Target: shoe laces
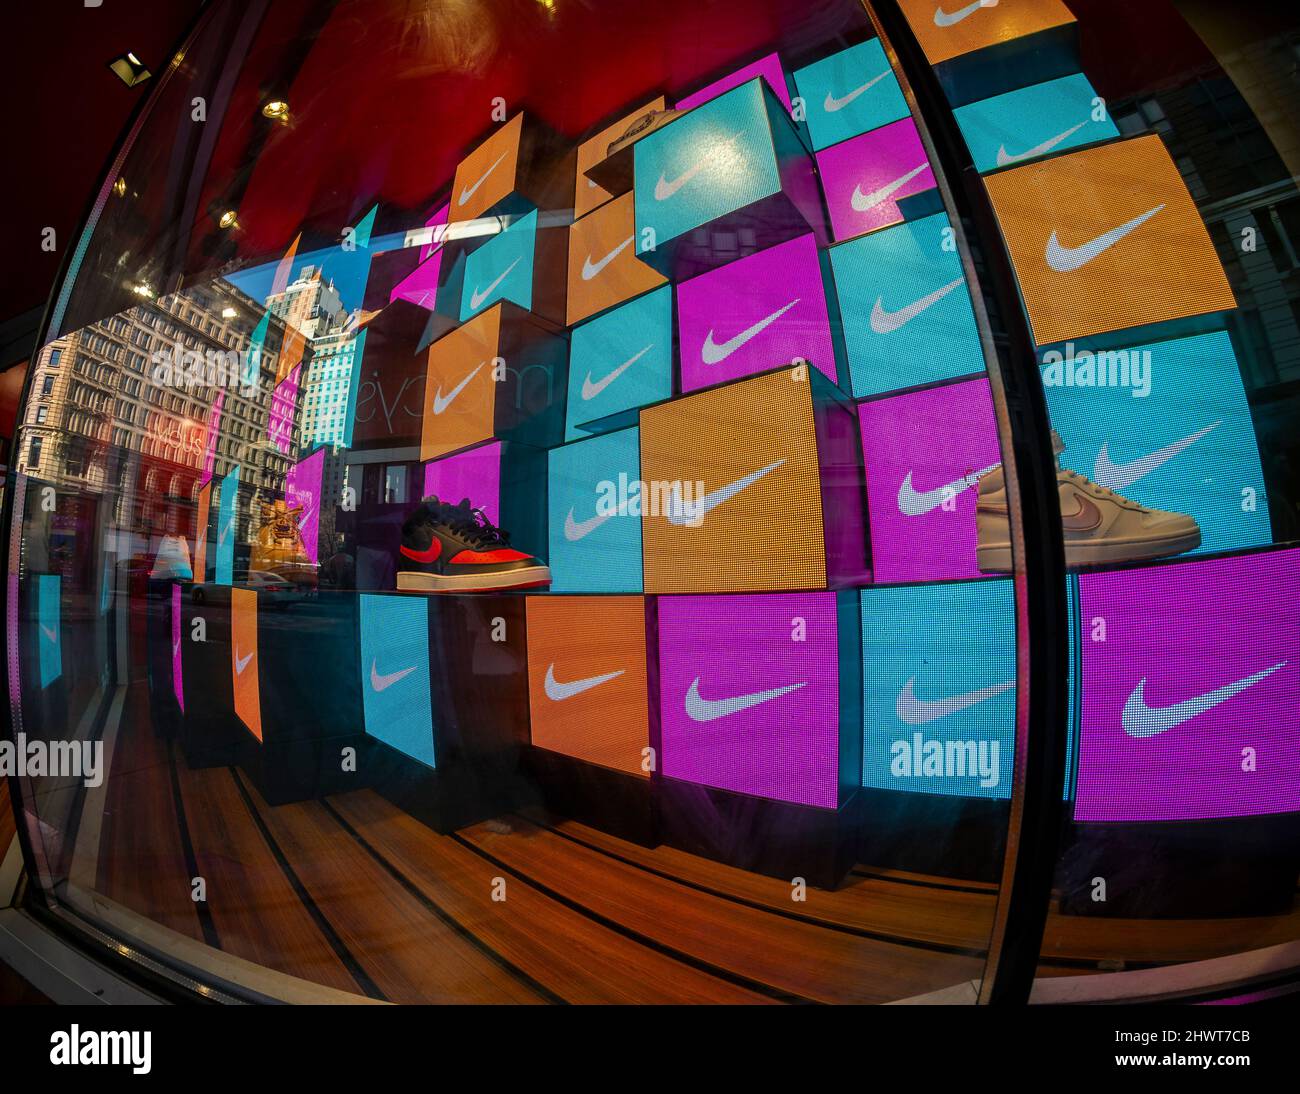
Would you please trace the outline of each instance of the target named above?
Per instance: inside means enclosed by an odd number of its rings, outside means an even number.
[[[445,504],[443,517],[448,527],[468,543],[476,547],[509,546],[509,533],[491,522],[481,507],[474,507],[466,497],[457,505]]]
[[[1090,492],[1094,491],[1105,497],[1129,504],[1135,504],[1129,499],[1110,488],[1097,483],[1083,475],[1068,468],[1061,466],[1058,460],[1058,474],[1062,475],[1075,484],[1086,488]]]

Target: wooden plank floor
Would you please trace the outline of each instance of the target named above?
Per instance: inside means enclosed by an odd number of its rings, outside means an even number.
[[[147,695],[141,686],[130,688],[113,755],[104,808],[96,874],[98,890],[115,902],[174,931],[199,941],[210,940],[191,894],[192,870],[186,854],[184,818],[177,810],[169,748],[152,732],[147,713]]]
[[[449,835],[437,834],[370,790],[271,808],[241,771],[225,768],[190,771],[178,752],[153,735],[133,696],[119,734],[102,833],[98,877],[104,895],[164,925],[245,960],[336,989],[394,1002],[879,1002],[921,994],[980,976],[998,893],[991,885],[859,867],[835,893],[810,888],[802,902],[792,901],[789,884],[709,861],[669,847],[644,848],[572,821],[510,816]],[[1209,921],[1145,921],[1049,916],[1042,975],[1078,974],[1119,958],[1134,966],[1200,959],[1300,938],[1300,909],[1285,916]],[[199,906],[189,899],[192,872],[206,879],[208,900]]]

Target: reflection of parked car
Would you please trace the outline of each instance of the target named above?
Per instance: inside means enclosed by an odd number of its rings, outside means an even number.
[[[302,599],[304,594],[295,584],[276,573],[262,570],[235,571],[234,584],[257,592],[259,596],[259,603],[265,606],[287,608],[293,601]]]
[[[250,570],[248,571],[236,571],[233,575],[233,586],[257,591],[261,604],[286,608],[294,601],[302,599],[312,591],[303,589],[279,575],[268,571]],[[205,585],[195,584],[190,597],[194,603],[201,604],[206,600]]]

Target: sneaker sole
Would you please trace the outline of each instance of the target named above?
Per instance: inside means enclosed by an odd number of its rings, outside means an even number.
[[[398,572],[395,586],[398,591],[467,593],[482,591],[499,591],[547,586],[551,583],[551,576],[548,566],[536,566],[523,569],[493,573],[466,575],[441,575],[422,572]]]
[[[1146,561],[1181,554],[1201,546],[1202,538],[1199,531],[1172,538],[1126,541],[1104,541],[1097,543],[1077,543],[1066,547],[1066,570],[1138,561]],[[1011,549],[1008,545],[981,546],[977,548],[977,559],[980,573],[1008,573],[1012,571]]]

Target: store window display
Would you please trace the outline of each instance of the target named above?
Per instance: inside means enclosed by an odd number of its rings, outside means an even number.
[[[1294,132],[1272,107],[1277,73],[1243,62],[1234,34],[1196,5],[1045,0],[949,7],[913,1],[626,6],[487,5],[476,23],[454,6],[347,0],[312,13],[213,4],[124,147],[57,296],[30,379],[6,499],[8,682],[15,730],[49,742],[86,736],[107,746],[103,781],[69,796],[33,775],[13,781],[33,897],[234,998],[496,1002],[862,1002],[1144,997],[1161,992],[1158,974],[1292,940],[1300,866],[1300,614],[1296,593],[1296,172]],[[172,139],[185,102],[233,80],[203,132]],[[1133,63],[1133,41],[1168,41],[1158,72]],[[1259,40],[1295,45],[1300,26],[1258,24]],[[1007,907],[1032,907],[1032,932],[1008,932]],[[1024,835],[1035,824],[1056,836],[1045,852]]]

